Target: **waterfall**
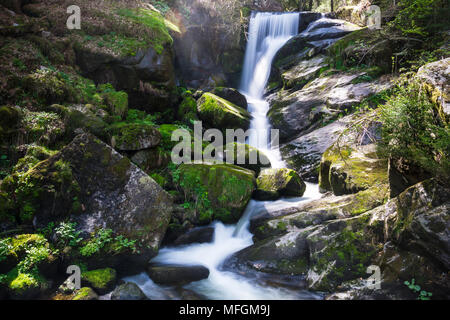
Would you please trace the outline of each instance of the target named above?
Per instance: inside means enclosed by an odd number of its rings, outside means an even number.
[[[252,119],[250,125],[250,135],[248,140],[248,144],[259,149],[266,154],[274,168],[282,168],[286,166],[281,157],[278,146],[270,142],[276,137],[270,136],[270,125],[267,116],[269,109],[269,104],[263,99],[264,91],[270,76],[272,61],[276,54],[287,41],[298,33],[299,25],[299,13],[280,13],[252,12],[249,29],[249,38],[246,51],[242,76],[240,90],[247,98],[249,105],[248,111],[252,114]]]
[[[180,247],[162,248],[152,262],[163,264],[194,265],[202,265],[208,268],[210,272],[209,278],[189,284],[185,288],[192,290],[210,299],[316,299],[320,297],[310,292],[294,290],[262,284],[254,274],[243,275],[237,272],[225,271],[221,269],[222,263],[233,254],[253,244],[252,235],[249,229],[250,219],[253,214],[257,214],[265,210],[279,210],[297,205],[301,202],[314,200],[320,197],[317,186],[307,183],[307,188],[303,197],[299,198],[282,199],[275,201],[259,201],[251,200],[239,222],[235,225],[225,225],[219,221],[212,224],[215,230],[213,242],[209,243],[194,244]],[[270,75],[272,61],[277,52],[290,38],[298,33],[299,13],[268,13],[252,12],[249,31],[250,33],[245,58],[240,91],[245,94],[249,104],[249,111],[253,117],[250,127],[252,131],[249,137],[249,144],[262,150],[270,159],[274,168],[286,167],[281,158],[278,146],[271,146],[268,133],[270,126],[266,116],[270,105],[263,99],[264,89]],[[141,274],[124,280],[135,282],[151,299],[164,299],[164,289],[156,285],[146,274]]]
[[[292,37],[298,34],[299,24],[299,13],[280,13],[256,12],[252,12],[249,28],[249,37],[246,49],[244,64],[242,75],[240,90],[247,95],[255,99],[261,99],[264,93],[264,90],[270,75],[272,60],[280,48]]]

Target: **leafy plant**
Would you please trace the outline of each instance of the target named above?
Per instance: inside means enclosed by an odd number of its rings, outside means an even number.
[[[386,104],[380,107],[380,119],[383,124],[382,129],[382,135],[381,150],[385,152],[389,155],[397,159],[405,159],[409,160],[444,180],[450,176],[450,164],[449,160],[450,148],[450,129],[447,123],[441,119],[436,111],[436,106],[432,104],[419,83],[413,80],[404,78],[399,84],[394,95],[389,98]]]
[[[57,241],[58,245],[63,247],[68,246],[74,247],[79,245],[82,240],[83,239],[79,236],[81,232],[80,231],[76,231],[76,223],[62,222],[61,222],[59,226],[55,229],[55,234],[57,238]]]
[[[0,240],[0,262],[1,262],[6,259],[9,252],[12,248],[12,246],[9,238],[5,239]]]
[[[421,290],[421,287],[415,283],[415,279],[414,278],[410,281],[412,282],[406,281],[404,283],[409,289],[415,293],[419,294],[418,298],[416,299],[421,300],[430,300],[433,294],[424,290]]]

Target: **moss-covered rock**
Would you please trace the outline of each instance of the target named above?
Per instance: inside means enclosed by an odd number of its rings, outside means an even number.
[[[91,288],[87,287],[83,287],[76,291],[76,292],[71,299],[72,300],[76,300],[76,301],[80,300],[81,301],[94,300],[98,300],[98,296],[96,292]]]
[[[106,104],[109,108],[110,113],[119,117],[123,117],[127,114],[128,108],[128,93],[121,91],[116,91],[112,85],[108,83],[108,84],[99,85],[98,89]]]
[[[11,299],[20,300],[24,300],[36,298],[46,287],[46,281],[41,276],[30,273],[23,273],[18,271],[16,267],[7,274],[7,286],[8,294]]]
[[[375,144],[362,145],[358,146],[346,144],[340,146],[335,142],[323,155],[320,169],[319,180],[319,185],[322,190],[332,191],[336,195],[340,195],[354,193],[371,188],[376,186],[381,189],[388,184],[388,163],[387,159],[380,158],[377,153]]]
[[[426,65],[420,68],[417,74],[417,78],[421,80],[423,85],[428,93],[432,102],[435,103],[438,113],[442,120],[443,121],[448,123],[450,116],[450,80],[449,76],[450,58],[446,58]]]
[[[317,229],[307,237],[310,253],[310,267],[307,277],[309,288],[315,290],[332,292],[337,286],[346,281],[357,279],[361,277],[365,277],[367,267],[373,263],[376,256],[382,249],[383,234],[382,227],[383,222],[379,221],[371,220],[370,214],[366,213],[354,218],[332,221]]]
[[[250,122],[250,114],[245,110],[230,102],[211,93],[204,93],[201,98],[197,102],[198,112],[200,119],[206,122],[211,127],[224,130],[227,129],[248,129]]]
[[[14,204],[17,220],[22,223],[30,225],[38,212],[39,218],[46,223],[50,222],[56,216],[62,215],[61,217],[79,212],[80,208],[74,205],[74,199],[78,198],[80,189],[78,183],[74,178],[69,163],[57,156],[55,156],[40,162],[26,172],[17,172],[3,181],[1,189],[14,197]],[[55,206],[59,209],[55,211]]]
[[[254,195],[256,199],[265,200],[275,200],[282,196],[301,197],[306,189],[306,185],[294,170],[284,168],[282,169],[263,169],[257,179],[257,188]]]
[[[182,121],[187,124],[191,125],[193,121],[198,120],[197,111],[197,103],[195,99],[193,98],[191,94],[187,93],[185,93],[182,101],[178,108],[177,115],[178,120]]]
[[[246,100],[245,96],[240,93],[237,89],[231,88],[221,87],[217,87],[211,92],[214,94],[242,108],[243,109],[247,110],[248,106],[247,100]]]
[[[251,195],[255,188],[255,181],[254,172],[234,165],[224,164],[192,163],[194,164],[184,164],[179,167],[179,184],[186,194],[188,201],[192,199],[195,203],[194,209],[199,223],[207,223],[216,219],[228,223],[238,221],[251,197]]]
[[[81,278],[83,286],[87,286],[92,287],[95,291],[101,295],[105,294],[113,290],[117,280],[116,271],[111,268],[103,268],[105,269],[100,269],[89,271],[82,272]]]
[[[131,123],[122,122],[111,125],[108,130],[111,136],[111,145],[115,148],[122,151],[137,151],[158,146],[161,140],[161,135],[158,129],[151,125],[143,123]]]

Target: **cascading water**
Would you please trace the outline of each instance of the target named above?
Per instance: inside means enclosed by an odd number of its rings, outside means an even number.
[[[294,206],[303,201],[310,201],[320,197],[317,186],[307,184],[306,192],[302,198],[288,199],[281,199],[277,201],[259,201],[251,200],[243,216],[236,225],[225,225],[219,222],[214,223],[215,232],[213,242],[161,249],[158,255],[151,262],[163,264],[192,265],[202,265],[208,268],[210,272],[209,278],[201,281],[191,283],[186,288],[194,291],[210,299],[309,299],[318,298],[315,294],[295,290],[269,286],[259,281],[254,276],[221,270],[221,264],[231,255],[253,244],[252,235],[248,229],[251,216],[265,210],[277,210]],[[269,105],[263,98],[264,90],[270,74],[272,60],[280,48],[293,36],[298,33],[299,13],[268,13],[252,12],[249,31],[249,39],[247,47],[240,91],[246,95],[249,105],[249,111],[253,117],[250,127],[252,131],[249,137],[249,144],[263,151],[270,159],[273,167],[279,168],[286,167],[281,158],[278,146],[272,146],[269,140],[270,126],[267,117]],[[165,289],[153,283],[146,274],[142,272],[139,276],[130,277],[124,280],[135,282],[151,299],[161,299],[170,298],[164,293]]]

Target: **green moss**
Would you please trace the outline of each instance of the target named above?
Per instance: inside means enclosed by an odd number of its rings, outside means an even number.
[[[135,10],[129,9],[120,9],[117,13],[122,16],[136,23],[146,26],[150,32],[149,31],[149,35],[145,40],[151,45],[159,55],[167,44],[172,44],[173,40],[169,33],[166,25],[165,20],[162,15],[157,12],[146,9],[140,8]]]
[[[115,283],[116,279],[116,271],[111,268],[103,268],[105,269],[100,269],[89,271],[83,272],[81,277],[83,281],[85,281],[95,289],[99,289],[104,290],[111,286],[111,284]]]
[[[191,124],[193,121],[198,120],[197,113],[197,104],[195,99],[190,95],[185,95],[185,96],[180,105],[178,109],[177,116],[177,118],[181,121],[185,122],[187,124]]]
[[[103,84],[98,86],[98,90],[103,98],[106,104],[109,108],[110,114],[118,116],[122,118],[127,114],[128,108],[128,93],[121,91],[116,91],[112,85],[108,83],[109,84]]]
[[[22,223],[31,223],[35,213],[43,208],[48,201],[52,201],[52,204],[62,206],[67,208],[67,214],[71,213],[70,207],[73,198],[79,195],[80,189],[77,181],[73,178],[70,164],[54,156],[46,160],[40,162],[26,172],[16,172],[3,182],[1,186],[2,190],[14,197],[15,206],[19,214],[19,220]]]
[[[233,222],[238,220],[250,198],[255,185],[253,172],[236,166],[223,164],[212,165],[208,164],[190,164],[188,165],[181,165],[177,173],[178,177],[174,177],[174,180],[179,183],[180,187],[184,190],[187,201],[193,200],[192,207],[198,214],[202,222],[206,223],[214,219],[218,219],[225,222]]]
[[[40,279],[33,275],[28,273],[21,273],[16,270],[18,269],[14,269],[7,274],[7,278],[10,279],[8,286],[14,293],[16,295],[20,296],[25,294],[28,290],[33,289],[38,289],[40,286]]]
[[[82,287],[84,288],[80,288],[73,297],[72,300],[90,300],[95,299],[96,295],[97,296],[93,289],[88,287]]]
[[[244,129],[248,127],[250,119],[250,115],[247,111],[232,103],[211,93],[205,93],[197,102],[198,110],[200,118],[205,121],[210,125],[217,128],[225,129],[227,128]]]

